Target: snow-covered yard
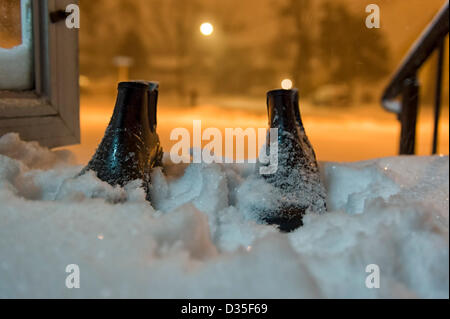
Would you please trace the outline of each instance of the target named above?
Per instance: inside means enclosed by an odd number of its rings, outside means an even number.
[[[35,144],[21,141],[15,133],[0,137],[0,298],[27,297],[149,297],[202,298],[225,297],[314,298],[449,297],[449,157],[393,157],[354,163],[321,163],[321,170],[328,194],[328,213],[324,215],[306,215],[304,226],[289,234],[279,233],[275,228],[257,223],[247,208],[249,203],[271,195],[263,192],[246,177],[252,172],[252,165],[172,165],[166,158],[165,171],[155,170],[153,178],[153,203],[146,202],[144,191],[134,185],[121,189],[112,187],[89,174],[74,178],[82,167],[74,164],[71,154],[66,151],[50,151]],[[69,290],[65,285],[67,264],[79,264],[82,288]],[[380,267],[380,289],[366,288],[366,267],[371,263]]]

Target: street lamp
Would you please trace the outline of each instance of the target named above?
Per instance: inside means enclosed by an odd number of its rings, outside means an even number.
[[[200,24],[200,32],[205,36],[209,36],[213,33],[214,29],[213,25],[211,23],[207,22]]]
[[[287,90],[292,89],[293,85],[293,84],[292,80],[288,79],[284,79],[281,81],[281,85],[282,89],[283,89]]]

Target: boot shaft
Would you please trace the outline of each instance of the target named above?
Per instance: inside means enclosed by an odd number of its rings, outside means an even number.
[[[278,180],[274,183],[279,184],[291,175],[292,170],[300,170],[312,172],[314,174],[318,173],[318,166],[314,150],[306,134],[301,117],[298,102],[298,89],[288,90],[280,89],[267,92],[267,106],[269,121],[269,127],[278,129],[278,171],[272,176],[265,176],[266,180],[270,181]],[[270,150],[270,133],[268,130],[266,144],[266,155]]]
[[[112,185],[123,185],[132,180],[141,179],[145,182],[149,182],[149,171],[155,166],[159,165],[162,157],[162,151],[156,129],[156,106],[158,95],[158,83],[136,81],[134,82],[121,82],[118,86],[118,93],[114,111],[103,138],[94,156],[83,171],[90,170],[95,171],[100,179]]]
[[[298,118],[299,116],[298,105],[294,103],[297,101],[298,104],[298,96],[297,90],[285,90],[281,89],[279,90],[272,90],[267,93],[267,107],[269,123],[268,123],[270,128],[278,128],[278,130],[289,132],[297,137],[298,137],[297,131],[297,115],[295,109],[297,107]]]
[[[113,114],[110,121],[109,126],[112,129],[122,129],[124,128],[131,129],[137,126],[140,126],[142,130],[154,132],[156,131],[156,107],[158,95],[158,83],[135,81],[137,82],[121,82],[118,86],[118,93]]]
[[[300,113],[299,104],[299,96],[298,89],[292,89],[292,100],[294,113],[297,125],[303,132],[304,130],[304,129]]]

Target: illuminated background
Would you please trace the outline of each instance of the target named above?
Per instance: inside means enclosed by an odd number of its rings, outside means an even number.
[[[398,66],[404,55],[445,1],[441,0],[382,0],[376,1],[350,0],[234,0],[218,1],[196,0],[81,0],[80,58],[81,110],[82,144],[68,148],[76,153],[80,163],[85,163],[93,153],[102,136],[114,106],[117,81],[131,79],[157,80],[160,84],[160,98],[158,108],[158,131],[164,148],[168,151],[174,142],[169,140],[170,131],[176,127],[192,128],[192,120],[202,120],[203,128],[248,127],[267,127],[265,99],[265,93],[269,90],[292,84],[300,89],[300,106],[306,130],[316,150],[319,160],[334,161],[352,161],[398,154],[400,127],[395,115],[385,112],[380,105],[380,97],[390,75]],[[429,155],[431,151],[436,55],[420,71],[421,91],[416,153]],[[438,152],[448,154],[448,38],[445,56],[443,110],[441,117]],[[381,29],[367,29],[365,6],[376,2],[381,8]]]

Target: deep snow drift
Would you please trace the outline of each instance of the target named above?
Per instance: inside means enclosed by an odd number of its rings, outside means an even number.
[[[306,215],[303,227],[289,234],[280,234],[274,227],[258,224],[248,207],[251,202],[270,199],[270,194],[247,177],[253,170],[253,165],[171,165],[166,157],[165,172],[156,169],[153,176],[153,204],[146,202],[144,191],[131,184],[124,189],[114,188],[99,180],[91,173],[73,179],[82,167],[72,165],[71,153],[53,152],[32,143],[23,143],[15,133],[0,137],[0,297],[182,297],[217,297],[322,298],[431,297],[448,298],[449,282],[449,237],[448,228],[449,188],[449,157],[396,157],[349,164],[323,163],[321,169],[327,190],[329,213],[322,215]],[[65,287],[67,264],[76,264],[80,266],[81,289],[69,289]],[[380,289],[368,289],[365,284],[368,264],[377,264],[380,268]]]

